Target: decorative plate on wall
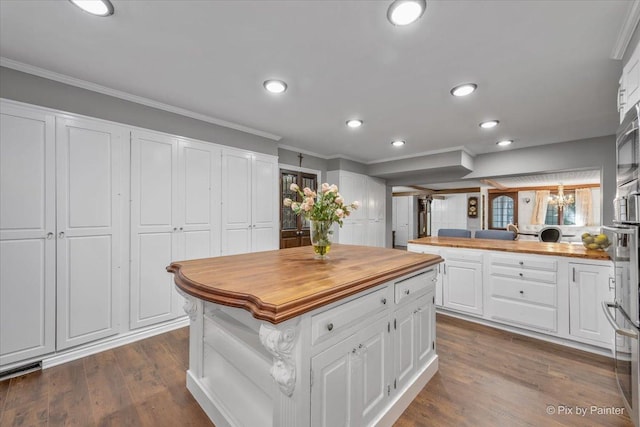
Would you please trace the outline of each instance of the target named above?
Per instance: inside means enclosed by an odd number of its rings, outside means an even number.
[[[472,218],[476,218],[478,215],[478,198],[476,197],[469,197],[468,200],[468,217]]]

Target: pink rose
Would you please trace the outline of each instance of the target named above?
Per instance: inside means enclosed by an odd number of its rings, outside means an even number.
[[[329,192],[337,193],[338,191],[338,187],[334,184],[332,185],[331,185],[328,191]]]
[[[299,191],[299,186],[297,184],[293,183],[290,186],[290,190],[295,192]]]
[[[358,209],[360,205],[360,204],[358,201],[354,201],[351,205],[352,208],[354,209]]]
[[[292,200],[289,198],[285,198],[283,202],[283,205],[287,207],[290,207],[292,204]]]
[[[304,211],[307,212],[311,210],[312,208],[313,207],[307,204],[308,203],[303,203],[301,206]]]
[[[339,206],[340,205],[344,204],[344,201],[342,197],[338,196],[335,200],[335,204],[336,202]]]
[[[314,193],[313,192],[309,187],[305,187],[303,190],[304,195],[306,196],[310,196]]]
[[[330,187],[328,183],[322,183],[321,187],[321,191],[324,193],[327,193],[325,192],[329,191]]]
[[[291,206],[292,210],[298,210],[300,208],[300,204],[297,202],[293,202]]]
[[[313,206],[315,204],[315,200],[311,197],[307,197],[309,198],[306,198],[304,202],[308,205],[311,206]]]
[[[338,217],[339,218],[343,218],[344,214],[344,211],[341,209],[337,209],[335,212]]]

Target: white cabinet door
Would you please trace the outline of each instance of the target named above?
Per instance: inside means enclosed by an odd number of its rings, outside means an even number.
[[[395,246],[407,246],[409,234],[409,197],[394,197],[393,201],[395,205],[394,210],[395,236]]]
[[[252,172],[251,180],[252,184],[251,201],[252,227],[252,234],[251,251],[254,252],[278,249],[279,243],[279,204],[278,181],[278,167],[275,158],[271,157],[255,155],[254,153],[252,161]]]
[[[355,173],[343,171],[339,171],[339,182],[335,183],[339,188],[339,192],[348,203],[352,203],[357,200],[360,204],[360,208],[356,210],[349,216],[348,220],[352,221],[359,220],[366,220],[368,213],[367,214],[368,209],[366,197],[367,181],[367,176]]]
[[[473,314],[482,315],[483,311],[482,276],[482,265],[479,263],[447,259],[448,255],[445,252],[445,263],[443,266],[443,293],[444,299],[443,304],[445,307]]]
[[[219,210],[220,202],[220,150],[211,144],[185,140],[181,140],[179,146],[178,197],[178,204],[177,219],[179,234],[179,251],[178,258],[183,259],[194,259],[218,256],[220,252]]]
[[[601,307],[602,301],[613,301],[613,292],[609,287],[610,267],[602,266],[569,263],[570,303],[569,311],[570,317],[570,334],[574,336],[584,338],[606,344],[610,349],[613,343],[613,330],[608,323]]]
[[[638,45],[627,63],[623,68],[623,77],[622,77],[624,84],[624,111],[626,112],[630,110],[634,105],[640,101],[640,45]]]
[[[252,159],[249,153],[224,150],[222,162],[222,255],[231,255],[251,252],[252,201],[251,196],[252,187],[251,176]]]
[[[55,128],[54,115],[2,105],[0,123],[0,366],[39,356],[54,351],[55,347],[55,141]]]
[[[131,256],[130,279],[130,328],[137,328],[172,319],[179,315],[180,300],[175,290],[172,276],[165,271],[165,267],[178,258],[178,246],[177,241],[179,234],[177,222],[178,200],[178,167],[178,142],[175,138],[155,133],[135,131],[132,135],[131,158]]]
[[[393,321],[394,335],[394,357],[395,371],[394,389],[400,389],[409,381],[416,369],[416,319],[414,315],[415,307],[415,302],[397,310]]]
[[[117,333],[120,285],[120,268],[122,251],[121,212],[121,175],[123,148],[127,134],[124,128],[89,120],[67,119],[58,118],[56,127],[57,177],[57,328],[57,349],[63,349],[88,342]]]
[[[311,427],[343,427],[359,425],[354,409],[354,394],[353,389],[355,385],[353,379],[354,370],[352,366],[352,353],[355,341],[354,337],[350,336],[311,359],[312,378],[311,397]]]
[[[367,190],[368,218],[371,220],[382,220],[385,218],[386,198],[386,185],[384,181],[371,177],[367,177]]]
[[[387,390],[389,383],[391,368],[391,362],[389,321],[388,317],[383,317],[358,332],[356,352],[360,360],[357,366],[361,371],[354,376],[360,383],[354,394],[359,400],[355,405],[361,415],[358,425],[369,425],[384,406],[388,395]]]
[[[434,290],[430,290],[427,294],[421,297],[417,300],[416,317],[416,345],[418,366],[422,366],[425,362],[435,351],[435,299]]]

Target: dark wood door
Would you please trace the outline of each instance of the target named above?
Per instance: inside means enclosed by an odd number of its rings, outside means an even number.
[[[293,182],[301,188],[308,187],[315,191],[317,190],[317,178],[315,174],[285,170],[280,170],[280,189],[281,193],[280,202],[280,249],[311,245],[309,223],[303,217],[295,215],[291,208],[283,206],[283,201],[286,197],[299,202],[303,201],[298,194],[290,190],[290,186]]]

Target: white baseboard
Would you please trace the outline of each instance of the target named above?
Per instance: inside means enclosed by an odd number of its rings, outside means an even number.
[[[184,327],[189,325],[189,317],[183,317],[178,319],[138,330],[131,331],[108,338],[102,340],[65,351],[60,352],[42,359],[42,368],[45,369],[104,351],[167,332]]]

